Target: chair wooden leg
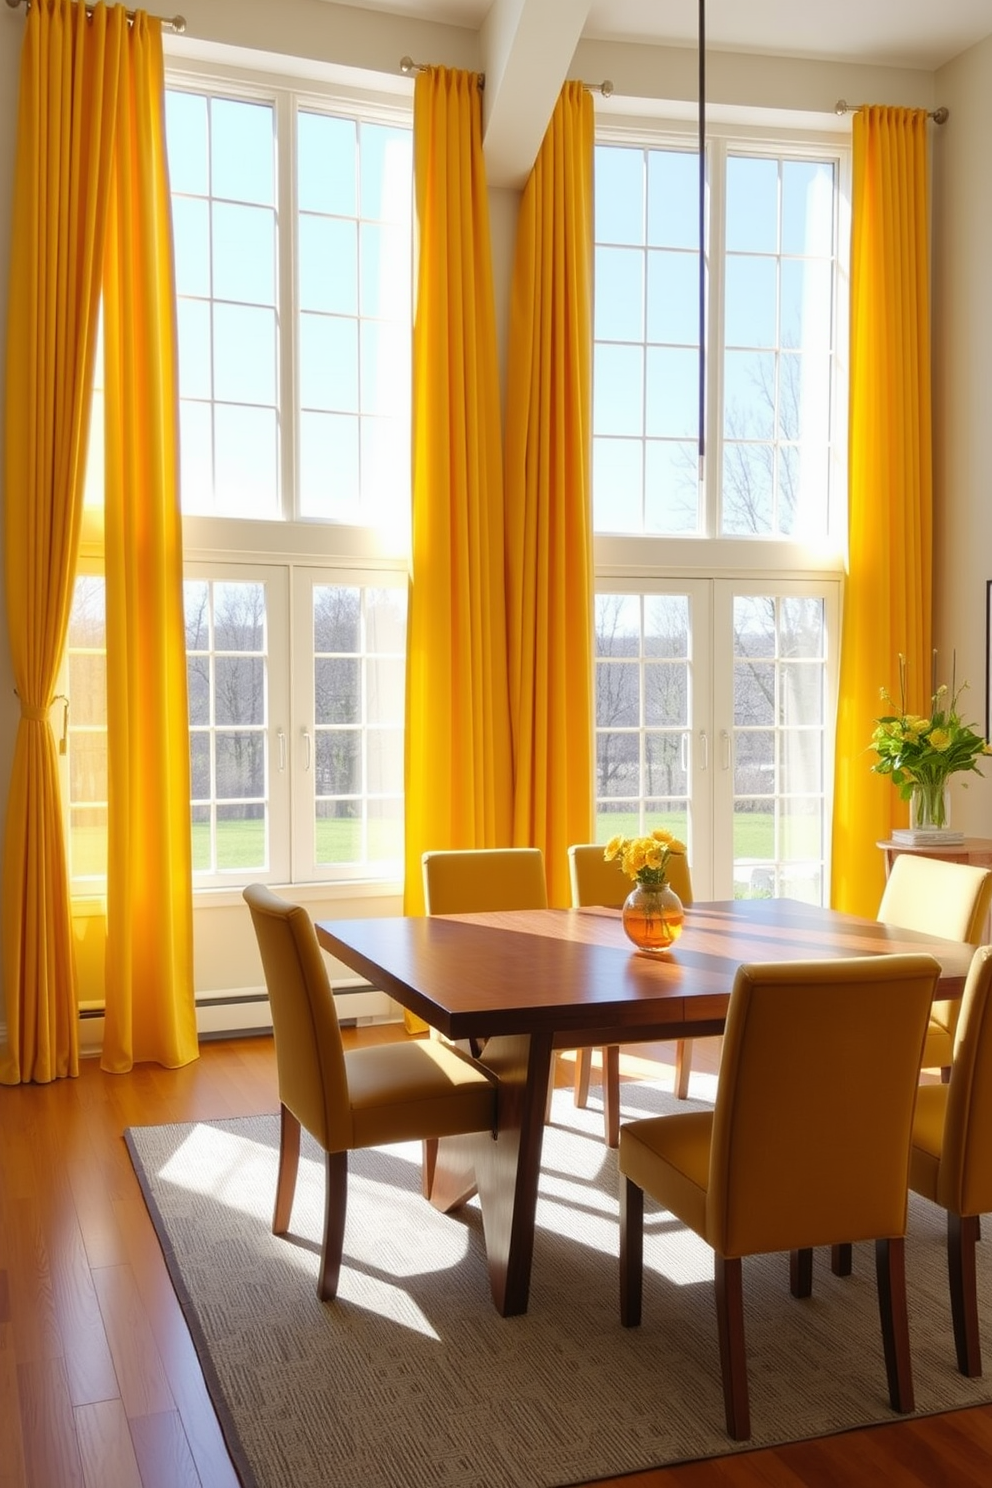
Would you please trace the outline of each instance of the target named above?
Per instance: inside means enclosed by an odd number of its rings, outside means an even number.
[[[947,1255],[953,1328],[958,1367],[962,1374],[969,1377],[981,1377],[982,1371],[978,1316],[975,1245],[978,1237],[978,1216],[961,1216],[949,1210],[947,1217]]]
[[[284,1235],[289,1227],[297,1177],[300,1153],[301,1129],[299,1121],[285,1105],[280,1105],[280,1128],[279,1159],[272,1225],[272,1232],[277,1235]]]
[[[334,1299],[337,1291],[343,1248],[347,1201],[348,1156],[346,1152],[325,1153],[325,1199],[324,1228],[317,1283],[317,1294],[321,1301]]]
[[[840,1277],[851,1276],[853,1268],[853,1247],[851,1243],[847,1242],[831,1246],[831,1269],[834,1275]]]
[[[813,1263],[813,1251],[811,1247],[790,1251],[790,1291],[795,1298],[806,1298],[812,1295]]]
[[[619,1144],[620,1110],[620,1078],[619,1071],[620,1049],[618,1045],[612,1045],[602,1048],[603,1069],[603,1090],[605,1137],[607,1145],[611,1148],[617,1148]]]
[[[677,1040],[676,1049],[675,1082],[675,1092],[678,1099],[686,1099],[688,1094],[688,1087],[691,1070],[693,1040],[689,1039]]]
[[[892,1409],[902,1414],[914,1411],[914,1404],[905,1277],[905,1243],[902,1237],[876,1240],[876,1268],[879,1304],[887,1378]]]
[[[621,1175],[619,1203],[620,1233],[620,1307],[621,1323],[625,1328],[640,1325],[642,1310],[643,1270],[643,1220],[644,1194],[642,1189],[625,1175]]]
[[[592,1050],[589,1046],[577,1050],[576,1058],[574,1088],[574,1105],[578,1108],[585,1108],[588,1103],[590,1081],[592,1062]]]
[[[714,1252],[716,1305],[719,1347],[724,1395],[727,1433],[735,1440],[746,1440],[751,1436],[744,1327],[742,1280],[742,1262],[740,1258],[728,1258]]]
[[[429,1138],[422,1141],[422,1196],[429,1200],[431,1196],[436,1168],[438,1151],[438,1138]]]

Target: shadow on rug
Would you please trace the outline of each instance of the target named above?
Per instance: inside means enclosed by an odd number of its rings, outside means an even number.
[[[419,1143],[352,1153],[345,1252],[338,1299],[321,1305],[314,1290],[323,1210],[323,1164],[317,1148],[305,1144],[289,1238],[270,1233],[278,1138],[277,1116],[129,1129],[126,1140],[232,1454],[246,1488],[549,1488],[735,1450],[724,1432],[710,1250],[657,1206],[646,1209],[644,1320],[639,1330],[619,1326],[616,1156],[603,1145],[601,1112],[575,1110],[569,1091],[560,1091],[546,1132],[530,1305],[527,1315],[503,1320],[491,1303],[478,1203],[452,1216],[439,1215],[420,1197]],[[743,1265],[754,1448],[896,1419],[888,1406],[874,1278],[874,1246],[855,1247],[855,1275],[838,1280],[818,1252],[812,1298],[798,1302],[789,1293],[787,1256],[750,1258]],[[907,1264],[915,1391],[920,1415],[985,1402],[992,1398],[985,1380],[965,1380],[956,1370],[948,1301],[943,1212],[911,1195]],[[661,1113],[677,1105],[669,1092],[644,1082],[623,1086],[624,1117]],[[988,1245],[978,1255],[980,1312],[992,1301]]]

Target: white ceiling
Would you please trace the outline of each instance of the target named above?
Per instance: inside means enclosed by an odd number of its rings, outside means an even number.
[[[706,48],[861,62],[865,64],[935,70],[992,32],[992,0],[826,0],[706,0]],[[590,0],[582,37],[696,46],[698,20],[698,0]],[[490,8],[491,0],[350,0],[361,6],[479,30]],[[560,0],[526,0],[552,17]]]

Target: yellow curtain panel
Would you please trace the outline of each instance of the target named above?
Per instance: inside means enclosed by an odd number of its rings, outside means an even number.
[[[413,347],[413,469],[412,568],[408,620],[405,787],[405,911],[423,914],[421,854],[428,849],[475,848],[510,845],[512,825],[512,771],[507,672],[502,471],[497,351],[487,195],[481,137],[481,99],[476,75],[435,67],[420,73],[415,86],[414,143],[418,256]]]
[[[906,808],[889,781],[872,773],[869,743],[884,686],[897,695],[899,653],[907,657],[910,707],[927,712],[931,673],[932,575],[932,470],[928,234],[928,138],[925,112],[870,106],[854,116],[849,445],[849,560],[845,591],[836,756],[832,875],[834,907],[875,915],[884,883],[884,865],[876,843],[905,821]]]
[[[512,290],[508,362],[505,461],[509,671],[514,760],[514,843],[543,848],[551,904],[571,903],[567,849],[592,837],[593,717],[592,665],[593,593],[590,461],[591,426],[591,336],[594,118],[591,95],[578,81],[565,84],[521,200]]]
[[[0,1066],[3,1083],[40,1082],[78,1073],[77,1004],[65,852],[56,750],[48,716],[65,642],[78,546],[107,205],[111,183],[120,53],[126,31],[125,13],[99,5],[89,22],[84,7],[55,0],[31,8],[26,18],[21,59],[6,358],[5,503],[6,592],[13,668],[21,710],[8,798],[3,866],[2,957],[8,1038]]]
[[[105,408],[105,520],[109,825],[107,901],[106,1016],[102,1068],[119,1072],[148,1059],[173,1068],[198,1057],[193,986],[189,747],[182,571],[182,540],[177,472],[177,392],[171,216],[164,133],[164,82],[160,23],[139,12],[128,30],[122,62],[117,146],[104,284]]]

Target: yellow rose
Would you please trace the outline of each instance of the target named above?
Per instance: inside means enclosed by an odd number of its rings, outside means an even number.
[[[929,745],[938,752],[944,752],[950,747],[952,740],[951,735],[946,729],[936,728],[930,733],[929,740]]]
[[[604,858],[608,861],[613,861],[622,848],[624,840],[621,835],[615,835],[609,841],[604,850]]]

